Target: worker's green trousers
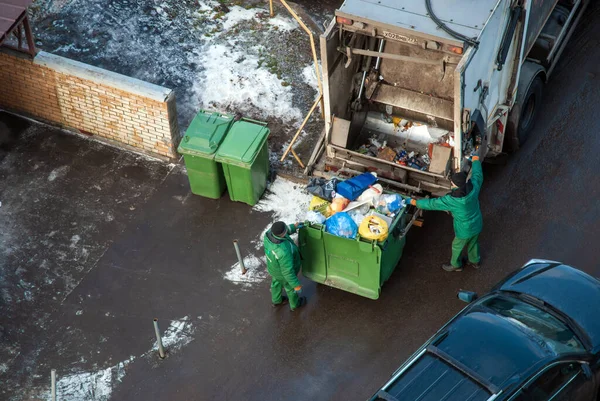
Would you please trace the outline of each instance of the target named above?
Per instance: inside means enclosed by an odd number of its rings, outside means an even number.
[[[297,294],[291,286],[284,280],[279,280],[272,278],[271,288],[272,302],[274,304],[278,304],[282,302],[282,288],[284,288],[287,294],[289,301],[290,307],[293,311],[298,306],[298,302],[299,298]]]
[[[452,266],[457,267],[462,267],[462,259],[461,255],[464,248],[467,247],[468,253],[468,259],[470,263],[476,264],[480,262],[480,256],[479,243],[478,241],[479,235],[475,235],[467,239],[454,238],[452,245],[452,255],[451,262]]]

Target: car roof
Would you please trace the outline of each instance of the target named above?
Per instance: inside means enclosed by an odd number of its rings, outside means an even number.
[[[579,270],[557,262],[541,261],[534,261],[515,273],[498,286],[499,290],[516,292],[528,295],[543,301],[572,319],[588,336],[594,350],[600,348],[600,320],[598,316],[597,308],[600,303],[600,282],[596,279]]]
[[[550,348],[542,345],[537,338],[530,335],[519,325],[500,315],[474,305],[473,309],[452,322],[447,328],[447,333],[437,345],[438,348],[468,368],[475,372],[486,381],[500,388],[504,387],[507,382],[526,376],[533,367],[541,362],[553,359],[557,356]]]
[[[522,326],[507,318],[495,313],[478,302],[473,304],[437,334],[417,355],[407,362],[381,390],[371,400],[378,400],[463,401],[480,401],[492,399],[503,389],[522,380],[543,365],[555,359],[556,355],[552,349],[541,343],[539,339],[527,332]],[[499,294],[493,294],[489,297],[482,298],[482,302]]]
[[[410,367],[404,374],[386,386],[375,395],[374,400],[408,400],[431,401],[449,400],[472,401],[486,401],[490,398],[491,394],[486,388],[445,361],[431,353],[423,353]]]

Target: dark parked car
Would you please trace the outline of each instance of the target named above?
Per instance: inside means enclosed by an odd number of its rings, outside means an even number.
[[[532,260],[493,288],[490,293],[475,301],[476,294],[460,291],[459,298],[472,302],[440,330],[396,371],[388,381],[370,400],[403,401],[593,401],[600,400],[600,281],[574,268],[552,261]]]

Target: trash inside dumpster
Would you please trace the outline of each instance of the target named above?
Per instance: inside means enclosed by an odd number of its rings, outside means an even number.
[[[416,217],[407,212],[409,207],[401,195],[383,189],[380,184],[375,184],[376,176],[367,173],[371,178],[359,175],[357,180],[338,181],[333,191],[331,204],[326,200],[315,197],[306,216],[306,225],[299,231],[299,245],[303,260],[302,272],[304,276],[316,282],[357,294],[372,299],[379,299],[382,285],[388,280],[401,258],[405,242],[405,234]],[[356,199],[352,202],[336,191],[340,185],[343,193]]]

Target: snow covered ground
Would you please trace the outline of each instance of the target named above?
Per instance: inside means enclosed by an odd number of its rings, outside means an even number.
[[[56,387],[57,398],[61,400],[84,401],[109,401],[114,389],[124,378],[130,365],[139,358],[131,355],[128,359],[111,366],[90,371],[79,370],[62,376],[57,376]],[[190,318],[187,316],[181,319],[171,321],[165,331],[161,333],[163,346],[168,354],[176,353],[182,347],[194,340],[193,336],[195,329]],[[159,343],[155,342],[152,349],[140,356],[144,358],[156,357]],[[36,396],[51,401],[50,391],[46,390]]]
[[[276,17],[270,19],[267,1],[163,0],[35,0],[32,8],[34,32],[37,44],[40,49],[176,90],[180,127],[184,130],[199,109],[215,109],[221,111],[238,112],[248,117],[268,121],[272,132],[270,143],[272,151],[278,154],[294,133],[317,94],[316,76],[307,36],[285,9],[279,9]],[[323,126],[316,121],[309,126],[303,138],[316,138]],[[321,21],[328,17],[320,16]]]

